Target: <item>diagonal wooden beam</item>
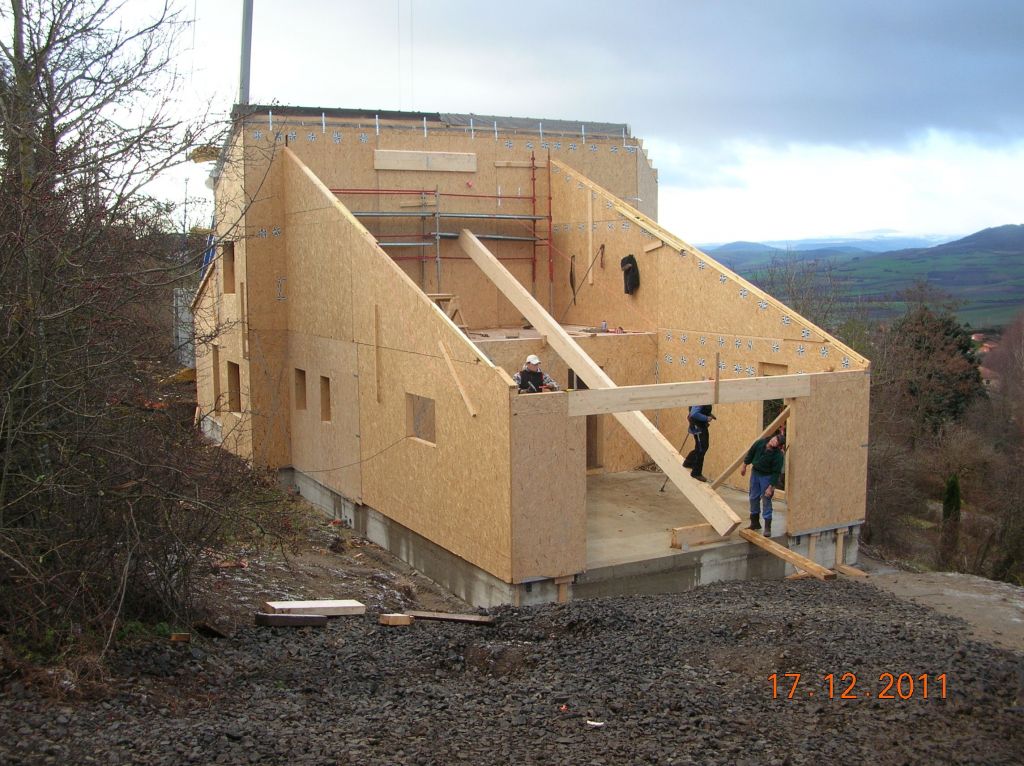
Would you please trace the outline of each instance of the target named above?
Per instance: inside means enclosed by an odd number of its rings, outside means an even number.
[[[438,346],[461,395],[471,417],[476,417],[477,413],[458,374],[454,364],[443,341],[438,340]]]
[[[614,382],[555,320],[528,291],[469,230],[463,229],[459,238],[460,246],[491,280],[502,293],[543,336],[560,357],[593,389],[616,389]],[[722,499],[705,484],[695,481],[682,466],[682,456],[664,436],[640,411],[614,413],[614,416],[720,535],[729,535],[740,523],[740,519]]]
[[[716,489],[723,484],[728,477],[737,469],[744,460],[750,448],[749,445],[739,457],[730,464],[711,484],[711,489]],[[786,406],[778,416],[764,430],[751,444],[771,434],[783,424],[789,418],[791,411],[791,406]]]
[[[759,547],[789,563],[799,570],[820,580],[835,579],[836,573],[797,553],[749,529],[742,529],[739,533],[744,540]]]

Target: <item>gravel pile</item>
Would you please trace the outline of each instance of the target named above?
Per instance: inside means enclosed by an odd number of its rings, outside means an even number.
[[[121,691],[103,700],[55,703],[11,682],[0,700],[0,762],[7,764],[384,764],[820,764],[829,762],[887,764],[955,763],[1020,764],[1024,755],[1024,666],[1021,655],[964,640],[964,625],[854,581],[722,583],[679,595],[605,599],[497,612],[493,627],[420,621],[409,628],[378,627],[375,615],[335,619],[322,629],[245,628],[229,639],[211,639],[189,645],[151,644],[124,649],[111,660],[112,684]],[[882,673],[911,674],[916,684],[908,699],[878,700]],[[787,698],[792,681],[785,673],[802,675],[792,700]],[[923,699],[920,675],[928,674],[929,698]],[[772,673],[777,675],[778,699],[773,699]],[[826,674],[835,674],[831,700]],[[843,690],[858,697],[838,699]]]

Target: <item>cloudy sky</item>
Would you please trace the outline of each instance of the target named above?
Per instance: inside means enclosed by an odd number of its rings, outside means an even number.
[[[777,240],[883,232],[954,237],[995,225],[1024,222],[1024,3],[1019,0],[671,0],[491,3],[486,0],[361,0],[255,0],[251,102],[295,105],[458,112],[627,123],[643,139],[660,174],[660,221],[688,241]],[[183,60],[193,98],[209,98],[223,114],[236,98],[242,0],[184,0],[184,12],[197,20],[185,37]]]

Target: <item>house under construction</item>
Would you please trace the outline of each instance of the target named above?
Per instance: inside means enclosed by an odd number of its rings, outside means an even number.
[[[453,115],[247,106],[236,108],[234,131],[214,170],[219,245],[194,300],[199,414],[205,434],[257,465],[276,468],[307,497],[467,600],[483,605],[652,590],[679,590],[720,578],[782,577],[791,565],[735,535],[747,512],[746,483],[737,469],[753,440],[786,422],[788,446],[784,499],[777,509],[776,543],[832,567],[855,561],[857,531],[865,516],[869,361],[657,223],[657,172],[627,125]],[[681,465],[688,406],[707,402],[716,408],[705,472],[714,481],[700,484]],[[564,391],[520,396],[511,377],[533,353]],[[633,255],[641,286],[627,294],[619,261]]]

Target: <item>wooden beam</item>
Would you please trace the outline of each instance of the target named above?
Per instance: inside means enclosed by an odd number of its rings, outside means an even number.
[[[711,488],[716,489],[722,485],[725,481],[740,465],[744,460],[749,451],[750,447],[748,446],[739,457],[735,460],[711,483]],[[751,445],[758,440],[766,437],[780,427],[789,418],[791,411],[791,407],[787,406],[782,411],[762,432],[751,444]]]
[[[753,530],[743,529],[739,533],[744,540],[761,548],[791,564],[796,568],[820,580],[832,579],[836,578],[836,573],[797,553],[765,537]]]
[[[700,544],[691,539],[682,539],[694,535],[699,537],[703,534],[714,530],[709,523],[698,524],[676,527],[671,529],[670,547],[676,549],[682,549],[683,543],[691,545]],[[710,540],[703,540],[702,542],[713,542]]]
[[[374,170],[381,170],[470,172],[477,172],[477,158],[475,153],[464,153],[375,149],[374,154]]]
[[[716,404],[720,403],[720,381],[721,377],[720,373],[721,367],[720,356],[720,352],[716,352],[715,357],[715,364],[713,377],[710,379],[713,384],[713,400],[712,404]]]
[[[464,402],[471,417],[476,417],[477,413],[456,370],[453,362],[443,342],[444,341],[438,340],[438,346],[461,395]]]
[[[710,380],[615,387],[611,389],[594,389],[569,392],[569,415],[576,416],[643,410],[675,408],[714,403],[716,382]],[[727,403],[810,396],[810,376],[805,374],[729,379],[718,381],[718,403]]]
[[[480,624],[494,624],[495,617],[487,615],[449,613],[429,611],[417,611],[411,610],[404,613],[408,615],[421,620],[447,621]]]
[[[615,389],[615,383],[537,301],[528,291],[469,230],[464,229],[458,239],[462,248],[510,301],[550,344],[559,355],[591,389]],[[740,525],[740,519],[722,499],[705,484],[696,481],[682,465],[682,457],[671,443],[650,422],[641,412],[614,412],[615,417],[692,504],[721,536],[728,535]]]
[[[836,568],[845,564],[845,553],[844,548],[845,540],[845,536],[848,530],[844,528],[836,530],[835,557],[835,564]]]
[[[593,192],[587,189],[587,228],[588,276],[588,284],[593,285],[594,281],[593,265],[595,255],[593,239]]]
[[[408,626],[412,624],[415,618],[411,615],[398,613],[386,613],[378,615],[378,624],[389,626]]]
[[[543,161],[539,161],[535,163],[528,160],[497,160],[493,163],[496,168],[529,168],[533,167],[540,168],[547,168],[547,163]]]
[[[375,386],[376,400],[378,404],[382,402],[381,375],[381,334],[380,311],[379,305],[374,304],[374,339],[375,347],[374,351],[375,357]]]
[[[836,568],[839,573],[849,577],[860,578],[865,578],[869,576],[868,573],[850,565],[840,564]]]

